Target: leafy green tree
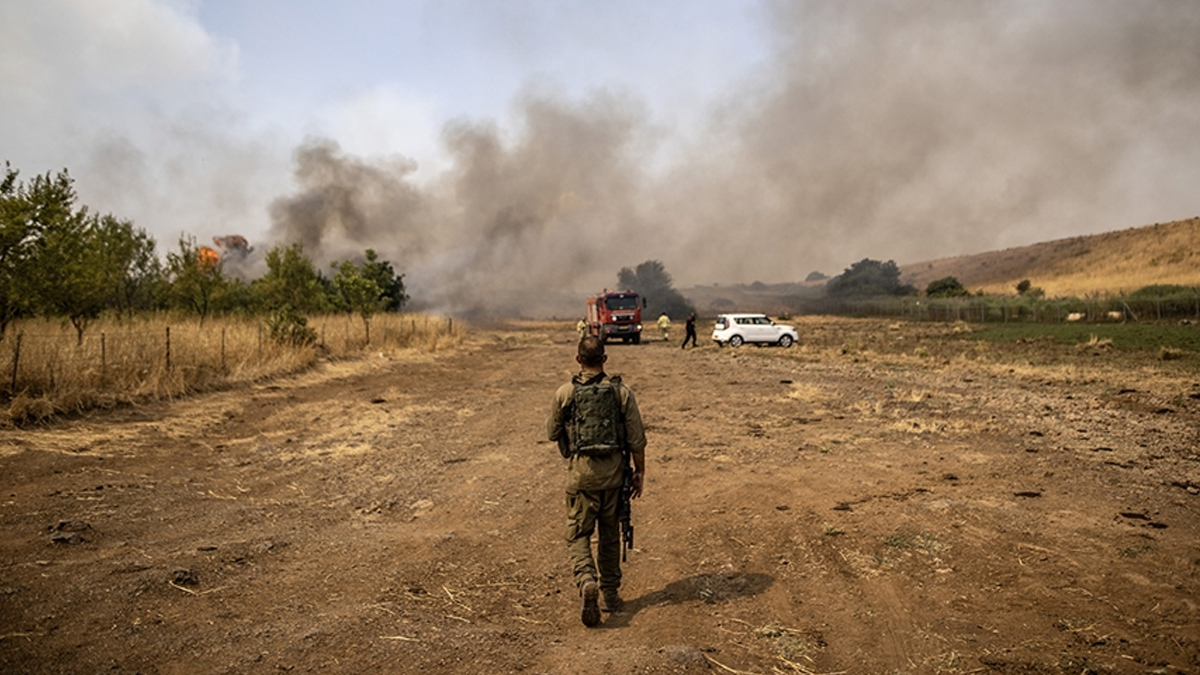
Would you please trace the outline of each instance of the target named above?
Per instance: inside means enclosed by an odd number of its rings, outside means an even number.
[[[830,280],[826,286],[826,292],[832,297],[865,297],[891,295],[908,295],[915,294],[916,290],[913,286],[900,283],[900,270],[894,261],[882,262],[865,258],[847,269],[840,275]]]
[[[928,284],[925,292],[928,297],[956,297],[969,295],[969,291],[965,289],[956,277],[952,276],[948,276],[931,282]]]
[[[366,335],[366,342],[370,345],[370,318],[385,306],[383,292],[375,280],[367,275],[365,268],[368,263],[357,265],[349,260],[332,265],[337,270],[333,282],[342,304],[350,311],[359,314],[363,321]]]
[[[270,311],[277,310],[287,305],[302,313],[313,313],[322,311],[330,307],[325,287],[312,261],[303,251],[303,245],[299,242],[285,246],[279,245],[270,249],[266,255],[267,273],[252,284],[253,291],[261,306]]]
[[[666,312],[671,318],[678,319],[683,318],[695,310],[694,306],[683,297],[673,286],[673,280],[661,261],[649,260],[638,265],[636,269],[622,268],[618,274],[618,288],[633,290],[646,299],[647,307],[652,307],[657,312]]]
[[[195,237],[188,235],[181,235],[178,244],[180,250],[167,253],[167,274],[170,281],[170,296],[173,306],[195,313],[199,316],[201,325],[215,307],[215,300],[219,295],[226,281],[222,273],[220,264],[213,265],[203,261]]]
[[[64,171],[52,178],[49,174],[35,177],[23,194],[28,238],[22,275],[25,308],[45,315],[66,317],[77,331],[77,343],[81,344],[86,327],[105,310],[114,293],[113,281],[105,273],[99,247],[100,217],[88,215],[86,207],[75,208],[76,195],[70,174]]]
[[[25,187],[17,181],[19,173],[6,162],[3,177],[0,181],[0,338],[2,338],[10,322],[26,310],[29,294],[26,283],[31,265],[32,245],[41,228],[34,218],[34,210],[26,197]]]
[[[155,240],[143,230],[134,227],[131,221],[118,219],[108,214],[94,224],[94,241],[105,286],[113,292],[109,301],[110,308],[130,316],[136,311],[158,308],[164,280],[164,271],[155,251]]]
[[[363,276],[374,281],[381,290],[381,297],[384,303],[382,311],[398,312],[409,299],[403,281],[403,274],[397,275],[390,262],[379,260],[376,252],[372,249],[366,249],[364,254],[365,260],[360,269]]]
[[[46,315],[67,317],[77,332],[77,343],[81,344],[87,326],[104,311],[115,294],[116,288],[114,281],[106,272],[98,241],[98,217],[87,217],[84,209],[67,219],[47,225],[41,240],[37,257],[37,272],[34,277],[37,285],[39,310]]]

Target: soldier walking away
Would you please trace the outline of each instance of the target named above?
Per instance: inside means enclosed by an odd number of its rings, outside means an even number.
[[[669,341],[669,332],[671,325],[671,321],[667,314],[664,311],[657,320],[657,324],[661,332],[663,341]]]
[[[685,327],[686,331],[685,339],[681,345],[681,349],[686,348],[689,340],[690,340],[694,349],[697,345],[697,338],[695,325],[696,317],[695,313],[693,312],[688,315]]]
[[[624,484],[626,498],[640,497],[644,481],[644,450],[646,443],[644,428],[633,392],[618,376],[609,377],[603,370],[607,357],[602,340],[590,334],[579,341],[576,359],[582,370],[556,391],[546,426],[549,439],[556,442],[567,463],[567,524],[566,539],[575,582],[582,598],[581,621],[591,628],[601,623],[600,599],[606,612],[615,612],[623,605],[618,591],[621,585],[622,517],[627,521],[628,511],[619,514]],[[591,546],[592,532],[598,529],[598,544],[595,558]],[[632,542],[632,532],[629,528],[624,540]]]

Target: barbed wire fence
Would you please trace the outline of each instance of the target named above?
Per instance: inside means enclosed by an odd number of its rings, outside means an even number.
[[[1190,292],[1156,296],[1094,295],[1064,298],[1038,298],[1026,296],[967,296],[940,298],[882,297],[855,299],[823,299],[806,308],[809,312],[864,316],[893,317],[919,321],[965,322],[982,323],[1007,322],[1056,323],[1081,321],[1089,323],[1167,321],[1183,320],[1200,323],[1200,288],[1193,288]]]

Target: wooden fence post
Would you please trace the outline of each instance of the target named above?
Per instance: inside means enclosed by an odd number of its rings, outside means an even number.
[[[168,325],[166,328],[166,370],[169,372],[171,369],[171,351],[170,332],[170,328]]]
[[[18,367],[19,359],[23,337],[23,331],[19,331],[17,335],[13,360],[10,393],[15,394],[16,385],[18,376]]]

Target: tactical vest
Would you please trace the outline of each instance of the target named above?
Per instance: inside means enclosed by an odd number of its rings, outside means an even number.
[[[601,382],[602,376],[598,375],[582,383],[575,383],[570,408],[570,427],[571,449],[573,453],[585,456],[603,456],[623,451],[625,443],[625,432],[619,395],[620,377],[615,376]]]

